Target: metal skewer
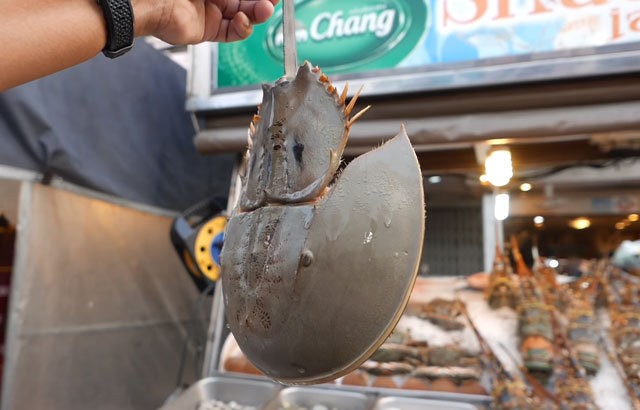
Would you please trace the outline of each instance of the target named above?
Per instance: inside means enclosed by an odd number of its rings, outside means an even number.
[[[294,79],[297,71],[297,54],[295,30],[294,0],[283,0],[283,41],[284,55],[285,77],[290,80]]]

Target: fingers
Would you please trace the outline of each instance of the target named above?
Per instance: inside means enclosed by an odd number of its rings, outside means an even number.
[[[196,44],[203,41],[231,42],[245,39],[253,33],[253,25],[262,23],[271,17],[274,11],[274,6],[281,0],[172,0],[173,5],[165,14],[161,12],[152,34],[172,44]]]
[[[250,36],[253,30],[252,23],[246,14],[242,12],[236,12],[231,19],[224,18],[224,12],[216,5],[208,1],[205,5],[205,16],[206,26],[203,41],[229,42],[236,41],[245,39]]]
[[[265,22],[273,13],[274,7],[280,0],[207,0],[217,6],[222,13],[223,17],[227,19],[233,19],[238,12],[242,12],[248,17],[252,24],[257,24]]]
[[[202,41],[218,41],[216,40],[221,34],[219,33],[226,33],[229,21],[224,19],[221,10],[211,2],[204,2],[205,10],[205,19],[204,32],[202,37]]]
[[[245,39],[249,37],[253,31],[253,27],[247,15],[242,12],[238,12],[230,22],[228,30],[225,39],[220,41],[225,41],[229,42],[241,40]]]
[[[207,0],[205,3],[205,15],[206,26],[204,36],[205,41],[231,42],[245,39],[249,37],[253,31],[253,24],[259,24],[264,22],[273,15],[274,6],[280,0]]]
[[[247,14],[252,21],[257,24],[263,23],[269,19],[272,15],[274,11],[274,5],[277,4],[278,0],[272,1],[259,1],[254,5],[253,10],[253,17],[251,14]]]

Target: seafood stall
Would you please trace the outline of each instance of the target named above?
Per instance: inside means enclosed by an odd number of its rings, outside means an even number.
[[[539,386],[530,375],[551,372],[569,387],[569,392],[588,392],[590,401],[582,400],[602,409],[633,409],[624,376],[622,363],[633,358],[631,354],[619,362],[602,343],[610,343],[617,337],[628,337],[623,347],[633,343],[630,329],[618,331],[612,322],[625,307],[617,298],[631,291],[627,282],[635,280],[618,271],[596,271],[585,280],[590,281],[600,274],[607,285],[598,290],[611,301],[592,309],[593,325],[600,328],[581,332],[576,330],[586,326],[570,308],[563,308],[563,318],[572,318],[573,322],[561,328],[569,338],[587,382],[583,387],[563,373],[568,367],[553,364],[553,355],[536,361],[529,359],[533,349],[542,347],[531,340],[552,327],[550,321],[533,330],[535,307],[523,295],[516,310],[500,302],[500,292],[494,287],[487,287],[484,291],[471,287],[466,277],[419,278],[409,304],[394,333],[368,361],[355,371],[333,382],[307,387],[301,386],[287,387],[260,376],[260,372],[247,361],[231,335],[225,341],[218,370],[188,389],[180,398],[162,408],[168,410],[187,408],[212,409],[238,408],[295,409],[309,408],[348,409],[432,408],[438,409],[531,408],[554,408],[554,400],[565,402],[568,398],[549,397],[531,387],[553,391],[542,378]],[[557,292],[579,305],[578,295],[595,296],[592,287],[585,287],[583,281],[571,282],[565,277],[559,277]],[[526,289],[531,287],[518,275],[510,274],[514,285]],[[558,299],[555,304],[560,307],[568,302]],[[542,345],[543,351],[554,347]],[[497,269],[491,275],[502,275]],[[542,336],[554,339],[554,334]]]
[[[164,406],[165,410],[236,408],[296,409],[537,408],[637,408],[635,342],[634,278],[606,261],[590,264],[579,279],[558,274],[550,260],[540,257],[526,262],[515,238],[505,238],[504,216],[492,215],[500,197],[516,184],[552,177],[578,163],[601,169],[639,157],[640,89],[637,62],[640,57],[640,36],[631,17],[640,10],[634,2],[499,2],[471,1],[466,15],[457,1],[314,1],[282,1],[272,22],[259,27],[246,43],[194,46],[187,106],[199,128],[194,142],[202,154],[234,153],[237,159],[226,213],[221,205],[218,211],[229,217],[222,246],[192,275],[215,282],[205,287],[214,294],[201,380]],[[631,170],[610,174],[604,185],[619,177],[628,184],[615,201],[592,200],[583,206],[599,213],[638,212],[637,164],[630,162]],[[501,183],[479,183],[481,168],[499,147],[506,147],[519,171]],[[440,189],[462,174],[462,190],[476,195],[470,212],[455,224],[429,222],[440,215],[448,217],[470,196],[439,197]],[[199,250],[208,254],[222,228],[214,228],[204,240],[190,238],[191,261],[200,264]],[[512,216],[528,215],[534,194],[512,198]],[[463,276],[485,271],[481,285]],[[563,205],[548,201],[540,206],[557,213]],[[438,234],[458,227],[455,240]],[[544,197],[553,199],[553,186],[548,182]],[[426,205],[426,239],[423,232],[425,201]]]

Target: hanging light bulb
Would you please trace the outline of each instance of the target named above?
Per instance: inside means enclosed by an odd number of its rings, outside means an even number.
[[[497,147],[492,149],[485,161],[485,173],[489,182],[496,187],[501,187],[508,184],[513,175],[513,170],[510,150],[506,147]]]

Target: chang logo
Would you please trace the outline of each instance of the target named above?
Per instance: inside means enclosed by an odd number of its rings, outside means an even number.
[[[381,67],[389,64],[384,62],[388,55],[400,47],[407,54],[416,46],[426,30],[427,22],[427,0],[302,0],[296,2],[296,36],[300,61],[307,60],[328,72],[336,73],[353,71],[354,68],[367,66],[381,59]],[[268,53],[275,59],[283,61],[282,45],[283,41],[282,24],[282,13],[281,8],[271,20],[271,24],[268,28],[266,46]]]
[[[352,15],[345,19],[343,11],[338,11],[334,13],[322,13],[315,18],[311,24],[310,31],[310,36],[313,41],[321,41],[339,37],[337,38],[371,34],[379,38],[387,37],[391,32],[396,22],[396,17],[397,11],[393,9],[385,9],[378,13],[374,11],[369,13]]]

